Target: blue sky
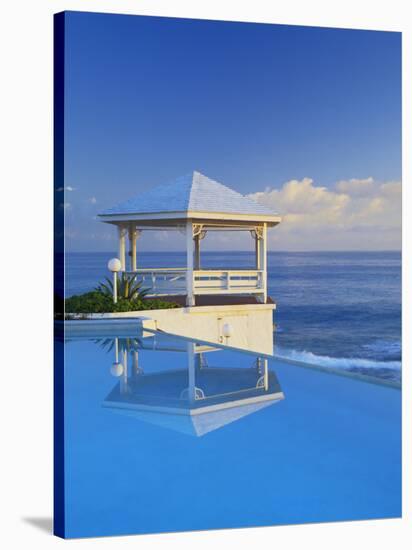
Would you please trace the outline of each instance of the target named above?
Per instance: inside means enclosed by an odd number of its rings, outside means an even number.
[[[115,249],[114,230],[94,220],[97,212],[146,189],[195,169],[245,194],[251,194],[286,216],[286,228],[272,239],[275,246],[286,249],[337,249],[359,248],[355,233],[360,226],[365,235],[361,248],[399,248],[401,157],[401,35],[396,33],[113,15],[69,12],[66,16],[66,162],[64,203],[67,215],[68,250],[102,250]],[[325,241],[323,228],[318,231],[324,240],[315,247],[302,230],[308,210],[297,213],[302,216],[296,228],[296,203],[291,202],[297,190],[304,207],[306,193],[315,218],[323,219],[325,204],[336,210],[336,200],[341,206],[340,217],[325,222],[333,225],[333,239]],[[368,238],[378,229],[379,208],[381,213],[391,210],[390,228],[385,238],[374,241]],[[165,239],[154,236],[141,241],[145,249],[165,249]],[[352,225],[339,232],[336,227],[350,217]],[[212,247],[225,249],[225,242],[215,241]],[[374,218],[366,207],[374,200]]]

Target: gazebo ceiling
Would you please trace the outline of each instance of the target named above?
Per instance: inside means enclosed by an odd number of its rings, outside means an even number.
[[[179,178],[169,183],[157,186],[137,196],[104,211],[99,214],[100,220],[107,223],[115,223],[135,221],[140,225],[154,228],[168,226],[176,227],[191,219],[195,221],[213,226],[236,226],[240,228],[251,223],[267,223],[270,227],[280,223],[281,218],[262,205],[222,184],[211,179],[195,171],[190,174]]]

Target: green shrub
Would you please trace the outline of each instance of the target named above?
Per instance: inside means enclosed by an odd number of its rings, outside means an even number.
[[[96,290],[82,294],[70,297],[65,300],[65,313],[67,318],[67,314],[96,313],[124,312],[157,309],[166,309],[180,307],[176,303],[165,301],[158,299],[145,299],[137,298],[131,299],[119,298],[116,304],[113,303],[113,299],[111,295]]]

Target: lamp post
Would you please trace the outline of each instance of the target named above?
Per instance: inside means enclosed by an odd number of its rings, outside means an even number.
[[[121,270],[122,266],[121,261],[117,258],[112,258],[108,263],[108,268],[113,274],[113,302],[117,304],[117,273]]]
[[[119,361],[119,349],[118,338],[115,338],[115,361],[112,365],[110,370],[111,374],[115,377],[120,377],[124,373],[124,369],[123,365]]]

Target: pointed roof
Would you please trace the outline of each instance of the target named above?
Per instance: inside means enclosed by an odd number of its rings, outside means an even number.
[[[240,219],[265,221],[274,224],[279,223],[280,218],[263,205],[196,171],[168,183],[159,185],[139,195],[105,210],[98,215],[102,221],[115,221],[164,218],[169,219],[207,218],[219,219],[220,214],[226,219]]]
[[[208,367],[196,371],[196,386],[203,391],[206,397],[191,402],[182,396],[182,392],[187,386],[188,369],[166,370],[141,375],[136,379],[128,380],[128,392],[122,392],[119,383],[113,388],[103,403],[104,407],[132,418],[191,435],[200,436],[254,413],[283,399],[284,395],[276,375],[273,371],[269,371],[269,390],[257,386],[259,375],[256,370],[239,367]]]
[[[249,402],[245,399],[245,403],[239,401],[233,406],[229,408],[221,407],[217,407],[213,410],[203,412],[199,414],[191,414],[187,410],[187,414],[179,413],[175,413],[171,410],[164,411],[152,410],[148,407],[145,409],[138,409],[112,408],[113,412],[144,422],[191,436],[200,437],[208,433],[224,427],[229,424],[257,412],[282,400],[284,394],[279,394],[270,399],[264,400],[258,400]],[[105,402],[102,406],[109,407]]]

